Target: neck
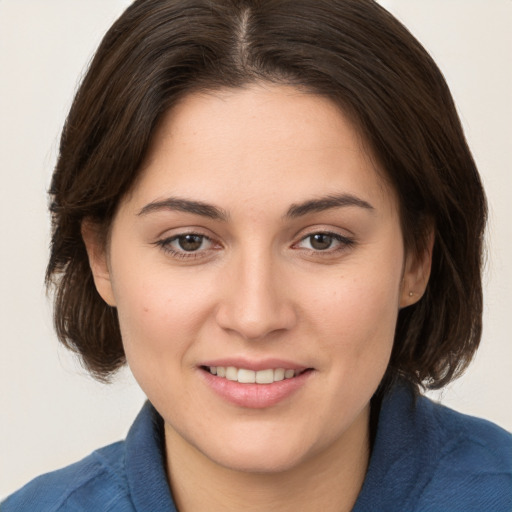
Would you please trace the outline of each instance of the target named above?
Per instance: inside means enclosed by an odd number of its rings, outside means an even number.
[[[369,408],[367,408],[344,435],[325,450],[301,461],[292,468],[280,472],[254,473],[234,470],[217,464],[184,440],[180,435],[166,425],[167,466],[172,492],[179,512],[191,512],[202,510],[225,512],[235,511],[254,512],[264,510],[268,512],[317,511],[334,512],[351,511],[363,483],[369,459]]]

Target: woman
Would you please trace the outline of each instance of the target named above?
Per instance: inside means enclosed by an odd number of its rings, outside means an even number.
[[[46,282],[55,286],[55,324],[61,341],[77,352],[93,374],[104,381],[126,361],[149,399],[124,442],[105,447],[77,464],[35,480],[3,503],[2,510],[266,510],[508,510],[511,506],[511,435],[484,421],[462,416],[420,397],[421,388],[440,388],[462,372],[477,348],[482,328],[481,254],[486,212],[485,196],[449,92],[437,67],[406,29],[374,2],[363,0],[215,0],[136,0],[107,33],[77,94],[62,135],[60,153],[51,188],[54,229]]]

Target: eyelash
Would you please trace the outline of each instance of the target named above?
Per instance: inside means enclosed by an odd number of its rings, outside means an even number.
[[[305,248],[305,250],[312,254],[321,256],[326,255],[331,255],[334,253],[342,252],[350,248],[355,244],[355,240],[352,238],[344,236],[334,232],[326,231],[316,231],[305,236],[300,239],[298,243],[294,244],[294,246],[299,244],[317,235],[321,235],[326,236],[331,238],[335,241],[339,243],[339,247],[333,249],[330,247],[324,250],[318,249],[309,249]]]
[[[176,250],[172,248],[171,243],[187,236],[194,236],[202,238],[202,242],[207,241],[214,245],[214,241],[209,237],[201,233],[193,232],[186,232],[184,233],[180,233],[171,237],[156,241],[155,245],[159,246],[165,253],[175,258],[182,259],[187,259],[189,260],[199,258],[204,256],[202,251],[194,251]]]
[[[156,241],[155,245],[159,247],[167,254],[174,258],[185,260],[191,260],[204,257],[204,251],[199,250],[195,251],[178,250],[172,249],[171,243],[188,236],[195,236],[201,238],[201,245],[206,241],[215,246],[215,242],[209,237],[201,233],[193,232],[184,232],[171,237]],[[304,236],[296,243],[291,247],[295,247],[301,243],[317,235],[321,235],[330,237],[335,241],[339,243],[339,247],[333,249],[329,247],[326,250],[305,248],[301,249],[311,254],[317,256],[326,256],[341,252],[351,248],[356,243],[354,239],[349,237],[343,236],[337,233],[328,231],[315,231]]]

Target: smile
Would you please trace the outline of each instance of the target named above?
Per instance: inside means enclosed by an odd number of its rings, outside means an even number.
[[[241,360],[238,366],[234,366],[235,362],[219,361],[217,365],[212,365],[213,361],[200,366],[203,381],[213,392],[224,400],[239,407],[261,409],[274,406],[295,394],[309,382],[311,377],[316,373],[315,369],[297,365],[292,365],[288,362],[278,360],[269,361],[251,362],[245,364]]]
[[[288,379],[294,378],[304,372],[306,370],[299,370],[279,368],[273,369],[265,369],[257,371],[243,368],[237,368],[233,366],[224,367],[222,366],[211,366],[202,368],[209,372],[209,373],[218,377],[244,384],[270,384]]]

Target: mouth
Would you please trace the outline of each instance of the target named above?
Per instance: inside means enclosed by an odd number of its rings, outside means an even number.
[[[202,370],[220,379],[224,379],[243,384],[269,384],[295,378],[305,373],[314,370],[311,368],[292,369],[278,368],[269,368],[256,371],[244,368],[239,368],[232,366],[201,366]]]

